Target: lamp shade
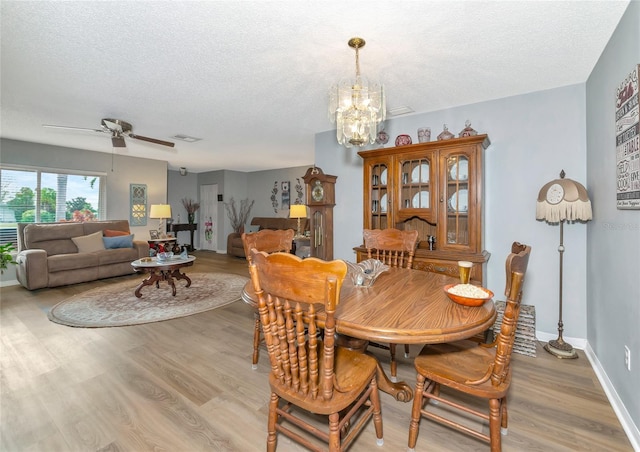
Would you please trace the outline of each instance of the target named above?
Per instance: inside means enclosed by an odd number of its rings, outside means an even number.
[[[290,205],[290,218],[306,218],[307,216],[307,209],[305,205],[300,204]]]
[[[168,204],[158,204],[154,205],[151,205],[150,209],[149,218],[160,219],[171,218],[171,206]]]
[[[587,221],[592,219],[592,209],[590,200],[587,191],[583,185],[571,179],[564,178],[565,174],[563,170],[560,174],[560,179],[556,179],[544,185],[538,194],[536,210],[536,219],[540,220],[544,220],[550,223],[558,223],[564,221]]]

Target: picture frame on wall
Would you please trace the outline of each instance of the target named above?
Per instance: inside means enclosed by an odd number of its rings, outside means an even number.
[[[616,90],[615,105],[616,170],[616,204],[618,209],[635,209],[640,210],[640,94],[639,89],[640,65],[637,65],[618,86]]]
[[[146,226],[147,222],[147,184],[130,184],[130,216],[129,221],[131,226]]]
[[[285,181],[281,182],[281,209],[285,210],[289,210],[290,206],[290,182],[288,181]]]

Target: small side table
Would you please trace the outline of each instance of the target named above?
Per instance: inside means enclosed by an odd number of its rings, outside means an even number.
[[[193,245],[194,237],[194,231],[197,230],[197,223],[183,223],[181,224],[175,223],[170,225],[171,231],[177,234],[178,232],[183,231],[190,231],[190,244],[188,247],[188,251],[193,251],[194,249]]]
[[[161,244],[165,249],[167,251],[172,251],[171,248],[167,250],[167,246],[169,245],[173,246],[173,244],[177,243],[177,238],[173,237],[166,237],[168,238],[156,239],[152,239],[148,240],[149,247],[150,251],[150,256],[154,257],[157,253],[158,248]]]
[[[300,237],[298,238],[294,238],[294,250],[295,255],[303,259],[309,257],[310,257],[310,238],[306,237]]]
[[[140,283],[136,288],[134,293],[137,298],[142,298],[141,289],[146,286],[155,284],[156,288],[159,288],[159,281],[167,281],[168,285],[172,288],[172,296],[176,296],[176,291],[175,280],[186,280],[186,287],[190,287],[191,283],[191,279],[185,274],[180,272],[181,268],[192,266],[195,260],[194,256],[189,255],[187,258],[176,257],[163,261],[161,261],[156,258],[145,258],[139,259],[131,263],[132,267],[137,271],[147,273],[150,275]]]

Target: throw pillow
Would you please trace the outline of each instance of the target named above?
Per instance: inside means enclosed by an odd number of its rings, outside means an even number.
[[[107,237],[103,237],[104,246],[106,249],[127,248],[133,248],[133,234],[123,236]]]
[[[130,234],[130,232],[128,231],[113,230],[105,229],[103,232],[104,237],[110,237],[125,236]]]
[[[72,240],[78,249],[78,253],[88,253],[105,249],[104,244],[102,238],[102,231],[98,231],[98,232],[84,236],[76,237],[72,238]]]

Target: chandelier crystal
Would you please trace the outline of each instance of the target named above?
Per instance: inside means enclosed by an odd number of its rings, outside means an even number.
[[[362,38],[354,37],[348,41],[348,45],[355,49],[356,73],[355,79],[341,80],[338,84],[331,87],[329,99],[329,116],[332,122],[337,123],[337,142],[348,148],[361,146],[374,143],[377,137],[377,125],[386,119],[386,108],[384,90],[380,83],[370,82],[360,74],[359,55],[359,49],[365,46],[365,42]]]

